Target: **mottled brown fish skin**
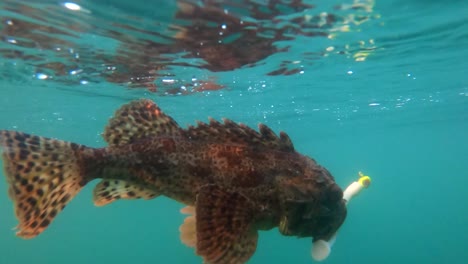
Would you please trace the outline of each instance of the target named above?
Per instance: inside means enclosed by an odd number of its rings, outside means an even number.
[[[102,206],[120,199],[150,199],[163,195],[192,207],[183,211],[191,212],[180,228],[182,242],[194,248],[207,264],[231,264],[246,263],[255,252],[258,239],[258,230],[266,230],[277,227],[283,235],[329,240],[346,218],[346,209],[342,191],[336,184],[330,173],[312,159],[297,152],[287,134],[282,132],[278,135],[261,123],[258,131],[227,119],[223,123],[213,120],[183,129],[152,101],[143,99],[131,102],[119,108],[102,135],[109,146],[104,148],[92,148],[69,142],[31,135],[16,131],[0,130],[0,145],[3,151],[5,174],[9,187],[8,193],[13,202],[16,215],[19,221],[17,235],[24,238],[32,238],[43,232],[81,189],[89,182],[95,179],[101,179],[94,189],[93,198],[95,205]]]
[[[99,149],[88,149],[82,155],[82,165],[85,171],[84,175],[90,175],[89,181],[95,178],[129,179],[154,188],[157,192],[187,205],[194,205],[200,187],[211,183],[241,193],[254,204],[258,213],[257,226],[261,229],[268,229],[278,226],[283,218],[290,222],[288,229],[281,230],[285,235],[304,236],[316,236],[318,232],[326,237],[334,231],[333,226],[340,226],[346,215],[341,189],[336,185],[333,178],[328,171],[313,160],[296,152],[284,152],[275,150],[261,149],[239,144],[216,144],[195,142],[185,137],[163,137],[145,140],[129,145]],[[329,212],[338,209],[340,215],[335,223],[325,220],[322,225],[329,225],[330,232],[324,232],[320,222],[307,223],[300,227],[304,216],[313,219],[318,216],[330,218]]]

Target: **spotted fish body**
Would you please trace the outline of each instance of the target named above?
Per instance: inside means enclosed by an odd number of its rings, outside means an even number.
[[[40,234],[75,195],[91,180],[102,179],[94,189],[94,201],[97,206],[102,206],[119,199],[151,199],[163,194],[188,206],[181,211],[189,214],[180,228],[182,241],[189,246],[193,246],[206,263],[245,263],[255,251],[259,230],[266,230],[278,227],[281,233],[288,236],[309,237],[328,240],[342,224],[346,216],[346,210],[341,191],[328,171],[309,158],[296,152],[289,137],[283,132],[278,136],[265,125],[259,125],[259,132],[248,127],[225,119],[223,123],[213,120],[185,129],[180,128],[172,118],[164,114],[151,100],[137,100],[123,106],[110,121],[103,135],[109,146],[97,149],[62,141],[35,136],[13,131],[0,131],[0,145],[3,149],[3,155],[10,196],[14,202],[16,215],[19,220],[17,236],[31,238]]]

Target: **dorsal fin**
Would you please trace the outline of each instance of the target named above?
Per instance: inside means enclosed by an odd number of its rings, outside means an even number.
[[[263,124],[259,124],[259,132],[243,124],[238,124],[228,119],[223,119],[224,123],[221,123],[211,118],[209,123],[198,122],[196,126],[191,126],[184,131],[187,137],[193,140],[205,140],[211,142],[238,144],[245,144],[256,147],[264,147],[284,151],[294,151],[294,147],[288,135],[281,131],[279,137],[268,127]]]
[[[168,136],[180,136],[181,130],[177,123],[169,116],[163,113],[162,111],[152,100],[142,99],[128,103],[117,110],[113,118],[111,118],[103,134],[104,139],[111,145],[125,145],[147,137]]]

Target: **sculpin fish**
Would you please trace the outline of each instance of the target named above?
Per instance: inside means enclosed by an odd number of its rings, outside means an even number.
[[[258,230],[268,230],[277,227],[284,236],[312,237],[314,241],[330,239],[346,218],[346,209],[342,190],[335,182],[331,174],[312,159],[297,152],[287,134],[282,132],[277,135],[267,126],[260,124],[258,131],[227,119],[222,122],[210,119],[208,123],[199,122],[194,126],[183,129],[151,100],[142,99],[130,102],[119,109],[106,127],[103,136],[109,146],[104,148],[93,148],[78,144],[12,131],[0,130],[0,139],[6,176],[9,186],[9,195],[14,203],[15,213],[19,221],[17,235],[23,238],[33,238],[45,230],[54,218],[81,189],[92,180],[100,179],[94,190],[94,204],[100,207],[120,199],[151,199],[163,195],[186,205],[181,211],[189,214],[180,228],[182,242],[193,247],[206,263],[245,263],[255,253],[258,237]]]

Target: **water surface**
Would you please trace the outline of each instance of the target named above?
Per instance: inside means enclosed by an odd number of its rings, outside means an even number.
[[[464,241],[468,240],[466,190],[468,171],[468,27],[468,4],[464,1],[320,1],[206,1],[205,6],[199,1],[88,1],[75,2],[82,8],[56,1],[21,1],[5,0],[0,5],[0,106],[0,128],[19,130],[97,147],[106,145],[100,135],[108,119],[119,106],[131,100],[143,97],[153,99],[183,127],[197,121],[225,117],[254,126],[261,122],[289,134],[297,150],[314,158],[330,170],[340,186],[346,187],[361,170],[373,177],[372,187],[353,201],[347,218],[327,263],[465,263],[468,256]],[[3,193],[0,197],[0,242],[3,248],[0,263],[179,263],[201,263],[201,259],[179,241],[178,228],[184,218],[178,211],[182,206],[165,198],[148,201],[121,201],[102,208],[94,207],[91,200],[94,182],[85,187],[42,235],[28,241],[16,238],[10,228],[16,225],[11,202],[8,198],[6,180],[0,184]],[[311,263],[310,250],[312,240],[283,237],[275,230],[261,232],[257,251],[249,263]]]

